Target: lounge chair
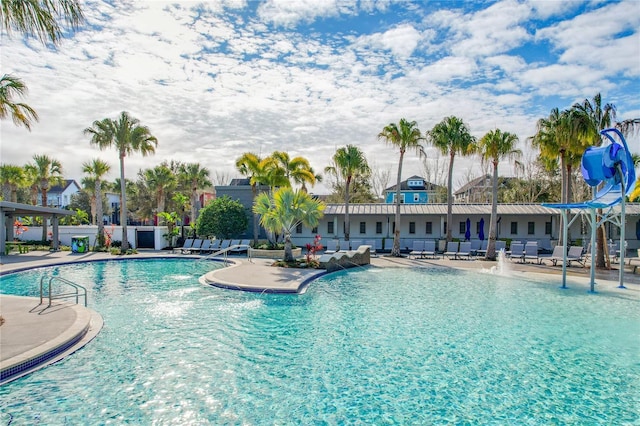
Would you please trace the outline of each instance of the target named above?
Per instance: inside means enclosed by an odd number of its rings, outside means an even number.
[[[568,266],[571,266],[571,262],[575,261],[582,265],[584,267],[585,267],[585,262],[583,254],[583,247],[581,246],[570,246],[569,251],[567,255]]]
[[[460,258],[461,259],[465,257],[469,260],[471,259],[471,242],[461,242],[458,250],[455,257],[456,259]]]
[[[210,253],[211,251],[211,247],[212,241],[209,239],[205,239],[207,240],[204,240],[201,246],[197,249],[192,249],[193,251],[198,252],[201,254]]]
[[[456,241],[452,241],[447,243],[447,248],[446,250],[443,254],[444,257],[448,257],[450,259],[452,256],[455,260],[458,251],[459,245],[460,244]]]
[[[541,264],[541,259],[539,256],[538,249],[538,245],[537,241],[532,241],[534,242],[529,242],[525,245],[524,258],[523,258],[525,263],[528,260],[535,260],[537,264]]]
[[[425,246],[425,241],[415,241],[414,240],[412,249],[409,254],[409,257],[413,256],[415,260],[418,256],[423,258],[423,254]]]
[[[186,249],[182,249],[182,253],[185,254],[189,254],[191,253],[199,250],[203,242],[203,240],[201,239],[194,239],[193,243],[191,247]]]
[[[502,250],[506,251],[506,241],[500,240],[496,240],[495,245],[495,249],[496,253],[498,253]]]
[[[185,253],[185,249],[186,250],[190,249],[193,245],[194,239],[192,238],[187,238],[184,242],[183,246],[175,249],[178,250],[182,253]]]
[[[474,256],[476,256],[481,249],[483,241],[479,240],[471,240],[471,254]]]
[[[483,240],[482,239],[480,248],[477,250],[476,251],[476,255],[479,256],[485,256],[486,254],[488,244],[488,240]]]
[[[214,239],[216,240],[213,240],[211,245],[210,248],[211,251],[214,252],[218,250],[219,250],[221,242],[222,241],[218,239]]]
[[[433,240],[427,240],[424,245],[424,249],[422,253],[422,257],[428,257],[435,258],[437,257],[436,248],[436,242]]]
[[[510,257],[512,261],[515,259],[519,260],[520,262],[524,262],[524,250],[525,252],[524,245],[521,243],[515,243],[511,243]]]
[[[564,259],[564,246],[559,245],[554,247],[552,255],[548,257],[543,258],[542,260],[548,260],[552,261],[554,267],[555,266],[556,266],[558,261],[563,261]]]

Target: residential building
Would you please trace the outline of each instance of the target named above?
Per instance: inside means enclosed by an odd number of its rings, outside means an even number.
[[[453,193],[454,203],[492,203],[492,196],[493,180],[492,176],[487,174],[479,177],[470,181],[459,189]],[[512,178],[504,177],[498,177],[498,188],[506,186]]]
[[[438,199],[438,192],[442,193],[442,192],[446,193],[446,189],[437,185],[425,181],[422,177],[415,175],[400,183],[401,197],[400,203],[404,204],[426,204],[430,202],[433,202]],[[384,190],[384,195],[385,203],[390,204],[395,204],[396,190],[397,185],[394,185]]]
[[[67,179],[60,185],[55,185],[49,188],[47,192],[47,204],[49,207],[60,208],[65,208],[71,203],[71,196],[79,192],[80,191],[80,187],[74,179]],[[39,204],[42,204],[42,196],[40,193],[38,197]]]

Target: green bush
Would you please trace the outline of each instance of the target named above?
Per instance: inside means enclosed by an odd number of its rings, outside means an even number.
[[[202,209],[196,223],[196,231],[198,236],[203,237],[208,237],[215,236],[220,239],[229,239],[240,236],[245,233],[248,227],[248,218],[244,207],[238,200],[232,200],[228,195],[214,200]]]

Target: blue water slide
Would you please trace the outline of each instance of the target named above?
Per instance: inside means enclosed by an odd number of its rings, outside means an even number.
[[[592,200],[578,203],[558,204],[542,204],[548,207],[561,209],[572,208],[582,209],[587,208],[605,208],[614,206],[620,203],[622,199],[633,191],[636,179],[635,171],[631,155],[626,141],[621,132],[614,128],[610,128],[600,132],[610,143],[597,147],[590,147],[586,149],[582,157],[581,166],[582,175],[586,183],[593,187],[604,184],[602,188],[597,192]],[[624,194],[622,189],[624,184]]]

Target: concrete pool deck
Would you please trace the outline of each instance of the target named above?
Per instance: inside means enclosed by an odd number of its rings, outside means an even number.
[[[40,306],[40,298],[9,296],[0,296],[0,313],[5,321],[0,327],[0,371],[5,373],[9,381],[43,366],[53,363],[88,343],[102,329],[102,319],[98,313],[83,306],[60,302],[48,307],[46,303]],[[271,267],[272,260],[264,259],[249,260],[244,256],[230,257],[234,265],[205,274],[201,282],[212,286],[260,292],[279,292],[298,293],[313,279],[325,274],[323,270],[280,268]],[[75,254],[68,252],[46,252],[42,251],[0,257],[0,274],[54,265],[100,260],[167,258],[200,258],[196,256],[175,255],[165,251],[142,251],[137,255],[115,257],[106,253]],[[489,271],[496,263],[479,260],[417,259],[384,257],[371,257],[371,266],[376,267],[434,267]],[[634,268],[627,266],[624,278],[626,289],[618,289],[618,269],[596,272],[597,292],[614,292],[640,301],[640,275],[633,273]],[[563,269],[559,266],[524,264],[508,261],[512,276],[533,279],[537,276],[549,278],[549,275],[560,277]],[[568,267],[567,283],[570,288],[583,288],[587,291],[589,284],[589,268]],[[11,369],[19,369],[31,362],[35,365],[22,370],[16,375],[10,375]],[[37,364],[40,355],[55,352],[54,356]]]

